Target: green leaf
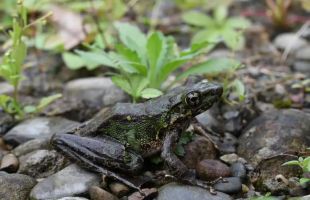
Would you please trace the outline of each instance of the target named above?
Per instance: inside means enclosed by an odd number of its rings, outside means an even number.
[[[240,50],[244,48],[245,44],[245,40],[241,31],[236,31],[231,29],[227,29],[222,32],[222,37],[224,41],[224,42],[230,49],[235,50]]]
[[[289,165],[300,165],[300,162],[297,160],[291,160],[293,161],[289,161],[282,164],[282,166]]]
[[[117,22],[116,21],[115,26],[119,34],[121,40],[123,44],[127,46],[130,49],[137,52],[142,63],[142,64],[146,65],[147,64],[146,62],[147,58],[146,57],[145,49],[147,41],[145,34],[140,31],[139,28],[128,23],[121,22]]]
[[[79,56],[75,54],[67,52],[64,52],[62,55],[62,59],[63,59],[67,67],[72,70],[76,70],[82,68],[84,66],[85,66],[84,60]]]
[[[180,144],[177,144],[175,150],[176,155],[183,157],[185,155],[185,151],[184,147]]]
[[[133,92],[131,87],[130,84],[126,78],[122,76],[116,75],[117,76],[113,76],[111,79],[115,85],[116,85],[126,92],[127,93],[132,96],[134,96],[134,92]]]
[[[237,94],[238,94],[240,102],[241,100],[242,102],[245,98],[245,87],[242,81],[238,79],[236,79],[236,81],[235,79],[231,85],[234,89],[235,88]]]
[[[42,111],[42,110],[56,100],[62,97],[62,94],[54,94],[56,95],[52,95],[47,97],[42,98],[39,103],[36,107],[37,111],[38,112]]]
[[[228,7],[226,6],[217,6],[219,7],[215,8],[214,13],[214,18],[218,24],[219,24],[223,23],[227,16],[228,12]]]
[[[195,26],[204,27],[213,26],[213,20],[208,16],[203,13],[202,13],[198,11],[187,11],[189,12],[185,12],[182,16],[183,21],[191,25]]]
[[[163,94],[160,90],[152,88],[147,88],[141,91],[141,96],[146,99],[155,98],[162,95]]]
[[[150,86],[153,87],[156,85],[157,81],[156,79],[158,75],[157,74],[159,71],[161,66],[164,62],[164,60],[167,50],[167,45],[165,37],[159,32],[153,32],[148,39],[147,44],[147,54],[150,68],[149,69],[149,73],[148,73],[150,81]]]
[[[252,23],[248,20],[242,17],[231,17],[233,18],[228,18],[226,22],[225,23],[225,27],[230,27],[234,29],[244,29],[248,28],[251,24]]]
[[[183,79],[189,76],[189,75],[202,74],[216,75],[217,74],[226,72],[230,70],[235,70],[241,66],[240,62],[236,60],[232,59],[224,58],[212,58],[214,59],[210,59],[204,62],[191,67],[178,76],[177,75],[177,80]]]
[[[83,59],[85,63],[89,63],[88,64],[87,66],[89,70],[91,70],[99,66],[100,65],[102,65],[110,67],[117,68],[117,67],[114,62],[113,62],[109,56],[109,55],[104,52],[89,52],[78,50],[74,51]]]
[[[28,105],[23,108],[23,109],[25,113],[36,113],[37,109],[36,106]]]
[[[299,184],[303,184],[302,185],[306,183],[310,182],[310,179],[308,178],[300,178],[299,182],[301,183]]]

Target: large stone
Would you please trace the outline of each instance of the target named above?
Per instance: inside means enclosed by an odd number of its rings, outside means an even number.
[[[114,85],[110,78],[100,77],[93,77],[89,78],[84,78],[73,80],[67,83],[65,87],[64,93],[67,97],[76,99],[80,101],[87,102],[88,104],[102,106],[112,105],[116,103],[116,102],[120,102],[124,101],[129,98],[121,89]]]
[[[38,139],[34,139],[26,142],[18,146],[12,151],[15,155],[19,157],[20,156],[27,154],[33,151],[41,149],[45,149],[49,148],[49,138],[40,138]]]
[[[67,130],[77,126],[79,123],[73,121],[58,117],[53,117],[49,118],[45,117],[37,117],[39,118],[35,118],[24,121],[19,124],[13,128],[6,134],[4,135],[3,139],[8,143],[12,145],[16,145],[27,142],[28,141],[34,139],[50,138],[53,134],[58,133],[64,133],[66,129]]]
[[[21,200],[28,199],[29,193],[36,183],[36,180],[28,176],[20,174],[0,174],[0,199],[7,200]]]
[[[33,188],[31,192],[30,197],[34,199],[54,199],[63,197],[74,196],[87,192],[90,187],[94,185],[99,185],[100,177],[95,174],[86,171],[74,164],[72,164],[62,170],[40,182]]]
[[[66,163],[65,158],[54,150],[51,151],[47,150],[37,150],[33,152],[32,152],[20,157],[19,162],[20,160],[20,165],[18,173],[29,175],[29,176],[37,178],[44,178],[51,175],[55,173],[64,167]]]
[[[264,113],[259,117],[252,121],[244,131],[239,140],[238,154],[255,166],[261,161],[270,157],[288,152],[302,152],[310,146],[310,114],[302,111],[291,109],[286,110],[280,110]]]
[[[284,33],[279,35],[278,35],[273,42],[275,46],[279,49],[284,50],[289,48],[291,50],[289,51],[294,53],[294,52],[299,49],[306,46],[307,45],[307,41],[305,39],[301,38],[295,33]]]
[[[184,185],[180,185],[173,183],[162,186],[159,190],[159,194],[157,198],[157,200],[204,200],[230,200],[232,199],[229,195],[219,192],[218,191],[216,195],[211,194],[209,191],[199,187],[190,186]]]

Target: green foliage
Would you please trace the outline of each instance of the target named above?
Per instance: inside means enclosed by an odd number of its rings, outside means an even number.
[[[18,5],[17,16],[13,18],[12,26],[12,30],[9,34],[12,42],[12,46],[8,49],[2,58],[2,62],[0,65],[0,77],[4,78],[4,79],[14,87],[14,93],[13,97],[5,95],[0,95],[0,107],[6,112],[12,115],[18,119],[22,119],[26,113],[33,113],[37,111],[41,111],[45,107],[54,100],[60,97],[62,95],[55,95],[48,97],[42,99],[39,105],[31,107],[32,106],[25,106],[24,108],[18,98],[18,89],[20,82],[22,78],[22,73],[23,69],[22,66],[26,57],[27,53],[27,48],[25,43],[23,39],[24,34],[29,25],[27,23],[27,10],[23,5],[23,1],[18,1]]]
[[[301,167],[304,173],[309,173],[310,171],[310,156],[307,157],[303,158],[304,157],[299,157],[298,160],[295,160],[289,161],[283,164],[284,166],[287,165],[296,165],[300,167],[300,169]],[[310,182],[310,178],[302,177],[304,178],[300,178],[300,184],[304,184]],[[310,150],[310,148],[307,149]]]
[[[244,46],[245,40],[242,31],[248,27],[249,27],[250,23],[247,19],[240,17],[228,17],[228,7],[220,5],[214,8],[213,12],[213,16],[206,15],[201,12],[192,10],[192,11],[185,12],[182,16],[183,20],[190,25],[202,29],[195,33],[191,43],[198,43],[204,41],[217,41],[222,40],[226,45],[226,46],[234,50],[241,50]]]
[[[176,146],[175,153],[179,156],[184,156],[185,154],[184,144],[185,145],[189,143],[189,142],[193,140],[194,136],[191,132],[183,132],[181,135],[181,136]]]
[[[190,48],[182,51],[178,49],[173,37],[165,36],[160,32],[151,32],[148,36],[143,33],[135,26],[125,23],[117,22],[115,26],[118,32],[121,43],[117,45],[115,51],[104,51],[99,48],[92,48],[88,51],[75,50],[75,53],[69,53],[63,54],[64,61],[70,69],[78,69],[85,66],[87,69],[91,70],[103,65],[111,68],[115,71],[112,74],[112,81],[127,93],[132,96],[134,101],[143,98],[153,98],[158,96],[170,86],[163,87],[163,84],[172,73],[177,72],[177,81],[194,74],[208,73],[212,73],[230,68],[234,68],[238,63],[231,59],[213,59],[195,64],[190,68],[182,72],[178,71],[183,65],[193,61],[210,45],[207,41],[193,44]]]

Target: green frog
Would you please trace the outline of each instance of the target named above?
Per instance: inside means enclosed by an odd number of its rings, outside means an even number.
[[[103,109],[91,119],[85,122],[76,128],[65,133],[55,134],[51,140],[52,145],[58,150],[90,170],[104,174],[120,181],[135,189],[141,190],[129,181],[123,178],[120,174],[129,174],[136,175],[141,172],[145,158],[161,152],[161,156],[168,166],[171,171],[173,176],[179,180],[192,185],[197,185],[203,187],[207,187],[207,183],[197,179],[193,170],[189,170],[176,155],[173,148],[178,141],[180,135],[189,125],[192,118],[210,108],[213,104],[219,100],[223,92],[223,88],[218,84],[205,81],[201,81],[194,84],[182,86],[173,89],[166,94],[157,98],[141,103],[134,104],[130,103],[118,103],[112,107]]]

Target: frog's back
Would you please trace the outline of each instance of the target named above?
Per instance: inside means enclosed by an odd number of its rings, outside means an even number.
[[[165,114],[160,110],[149,112],[147,110],[146,104],[141,104],[119,103],[112,107],[108,116],[100,129],[100,133],[107,135],[116,139],[124,144],[127,144],[135,150],[143,152],[143,154],[148,154],[148,151],[152,151],[162,145],[162,139],[161,130],[167,121],[165,118]]]

